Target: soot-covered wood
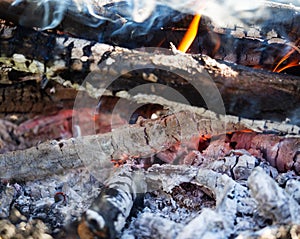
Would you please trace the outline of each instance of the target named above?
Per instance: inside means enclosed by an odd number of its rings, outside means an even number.
[[[216,84],[221,94],[227,113],[249,118],[283,120],[290,117],[293,123],[298,124],[296,115],[299,109],[299,96],[300,82],[299,77],[281,74],[277,74],[266,71],[254,69],[220,61],[216,61],[207,56],[201,55],[174,54],[170,51],[163,51],[163,53],[149,53],[121,48],[69,37],[62,37],[17,27],[8,33],[3,30],[1,41],[1,71],[3,75],[2,80],[7,83],[17,79],[6,72],[15,72],[19,79],[32,77],[41,82],[45,76],[48,80],[54,79],[59,82],[77,88],[73,83],[81,84],[87,75],[95,70],[105,78],[120,75],[119,80],[109,87],[112,92],[123,90],[128,90],[138,85],[151,82],[169,85],[179,92],[186,95],[192,104],[198,106],[203,106],[204,102],[190,84],[190,79],[183,79],[170,71],[157,70],[162,67],[175,69],[184,73],[190,78],[192,77],[188,70],[208,75]],[[132,65],[144,69],[123,75],[121,73],[132,68]],[[96,85],[101,85],[101,82],[96,82]],[[7,27],[2,24],[2,28]],[[155,69],[145,69],[150,67]],[[189,94],[185,92],[194,92]]]

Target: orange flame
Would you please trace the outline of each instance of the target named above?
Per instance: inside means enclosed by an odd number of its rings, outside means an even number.
[[[196,14],[193,19],[188,29],[180,43],[178,47],[178,50],[184,52],[186,52],[189,48],[193,42],[197,34],[198,30],[199,23],[201,18],[201,14]]]
[[[291,62],[287,65],[281,68],[276,70],[277,73],[279,73],[289,68],[297,66],[300,66],[299,61],[297,60],[295,60]]]
[[[299,47],[298,47],[294,45],[290,44],[290,45],[292,48],[278,63],[273,70],[273,72],[275,72],[279,73],[289,68],[297,66],[300,66],[298,60],[294,60],[286,65],[287,66],[284,66],[280,68],[278,67],[285,61],[296,51],[299,53],[300,53],[300,51]],[[299,42],[298,40],[297,42]]]

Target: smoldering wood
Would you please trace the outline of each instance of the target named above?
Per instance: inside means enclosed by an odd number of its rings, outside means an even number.
[[[299,170],[299,165],[298,152],[300,148],[300,138],[297,136],[291,138],[267,133],[263,134],[258,134],[255,132],[236,132],[231,135],[229,133],[225,138],[225,136],[211,141],[208,147],[202,152],[202,156],[206,158],[210,158],[214,160],[220,158],[222,158],[235,153],[239,154],[239,150],[246,150],[256,157],[262,160],[269,162],[271,166],[275,167],[279,172],[283,172],[291,170],[291,164],[294,170],[298,172]]]
[[[42,89],[39,81],[33,80],[27,80],[29,81],[15,82],[13,84],[9,84],[0,83],[0,112],[1,118],[5,118],[7,116],[14,115],[19,118],[17,122],[18,123],[30,118],[32,118],[37,115],[44,114],[50,114],[58,111],[63,108],[73,108],[74,100],[78,92],[74,89],[69,88],[62,85],[53,81],[49,82],[47,88]]]
[[[285,143],[289,141],[286,137],[295,136],[299,134],[300,127],[282,122],[273,122],[262,120],[250,120],[227,115],[219,115],[204,108],[195,107],[167,100],[159,96],[139,94],[132,96],[125,91],[116,93],[120,97],[102,96],[100,100],[101,105],[93,128],[89,129],[84,124],[90,124],[90,120],[93,116],[93,105],[99,104],[98,101],[85,94],[84,101],[85,105],[77,110],[72,109],[77,91],[70,88],[65,88],[58,84],[54,84],[44,93],[39,91],[39,84],[35,82],[26,82],[20,84],[25,86],[24,91],[19,90],[14,94],[9,94],[3,99],[13,99],[14,104],[9,101],[12,108],[19,109],[17,113],[3,107],[3,114],[7,120],[0,121],[0,152],[5,152],[23,149],[34,146],[51,139],[65,139],[78,134],[78,128],[85,135],[109,132],[113,128],[129,123],[136,122],[128,118],[130,109],[139,109],[132,115],[148,118],[153,114],[162,115],[187,110],[194,112],[199,115],[204,119],[211,119],[225,122],[240,123],[244,125],[249,129],[266,134],[274,133],[280,135],[280,137],[268,135],[239,133],[234,133],[230,139],[225,137],[223,141],[219,140],[219,144],[214,140],[205,151],[205,156],[213,158],[222,157],[229,153],[229,150],[243,148],[253,150],[264,151],[263,155],[265,159],[283,169],[293,159],[296,163],[298,159],[291,156],[289,160],[285,160],[288,154],[296,152],[297,146],[296,141]],[[35,92],[39,100],[34,108],[30,111],[30,104],[26,102],[31,100],[30,92]],[[263,150],[268,147],[265,143],[263,147],[264,138],[272,145],[279,143],[279,154],[275,153],[274,147],[270,146],[273,149]],[[247,139],[254,146],[245,145],[245,136],[250,135]],[[121,111],[114,109],[117,103],[122,104]],[[77,124],[77,119],[80,119],[80,125],[72,127],[72,123]],[[4,87],[13,91],[13,85]],[[295,165],[297,172],[299,167],[297,162]],[[64,105],[68,109],[60,110]],[[288,147],[282,147],[284,143]],[[233,148],[230,144],[236,145]],[[281,159],[276,161],[276,157]],[[33,119],[25,120],[32,117]],[[295,142],[294,146],[291,142]],[[258,149],[256,145],[260,145]],[[261,156],[256,153],[256,156]],[[289,151],[289,153],[283,153]]]
[[[104,167],[111,166],[111,159],[121,159],[125,156],[131,158],[145,157],[167,149],[179,142],[183,145],[191,139],[200,135],[214,134],[213,135],[226,133],[225,129],[229,131],[234,131],[250,127],[239,122],[221,121],[213,119],[205,119],[196,113],[186,111],[174,114],[154,121],[148,120],[143,121],[131,126],[127,125],[116,129],[110,133],[99,135],[86,136],[79,138],[72,138],[68,140],[56,141],[54,140],[39,144],[26,150],[12,152],[0,155],[1,161],[1,178],[13,178],[19,180],[39,178],[53,174],[60,173],[64,170],[78,167],[84,165],[92,169],[97,172],[99,167]],[[294,162],[285,162],[285,169],[295,168],[297,173],[299,161],[296,157]],[[299,138],[288,138],[288,141],[293,147],[296,146],[294,154],[298,153]]]
[[[149,120],[129,127],[121,127],[110,133],[99,135],[95,135],[78,138],[72,138],[68,140],[47,142],[25,150],[12,152],[0,155],[1,171],[1,178],[21,180],[38,178],[61,172],[69,168],[75,168],[84,165],[98,170],[99,166],[102,167],[112,166],[110,160],[115,159],[117,160],[123,158],[125,154],[129,157],[137,157],[147,156],[163,150],[180,141],[184,142],[200,134],[217,134],[224,133],[224,128],[234,130],[245,129],[244,125],[202,119],[199,115],[186,111],[154,121]]]
[[[242,143],[243,140],[238,141],[239,135],[237,132],[236,137],[233,134],[232,142],[237,142],[236,149],[241,149],[243,148],[247,150],[252,151],[255,156],[255,149],[262,153],[263,157],[274,167],[275,167],[281,172],[285,171],[290,169],[290,165],[293,165],[296,171],[299,171],[299,165],[298,152],[300,148],[300,138],[294,138],[294,139],[277,136],[269,134],[263,134],[265,135],[260,134],[256,135],[255,133],[251,134],[245,134],[245,139],[248,135],[248,142],[250,146],[246,146],[247,139]],[[290,142],[293,141],[293,143]]]
[[[211,83],[215,83],[222,97],[227,113],[249,118],[277,120],[281,121],[290,118],[294,123],[298,124],[296,115],[299,109],[299,77],[258,70],[224,62],[218,62],[204,55],[192,55],[173,53],[166,50],[164,53],[149,53],[121,48],[68,37],[58,37],[44,33],[39,33],[29,29],[24,29],[17,27],[1,41],[1,54],[6,57],[1,58],[2,65],[1,69],[7,71],[27,72],[27,76],[34,75],[39,75],[41,79],[45,77],[50,80],[55,80],[65,85],[78,89],[83,80],[91,71],[97,71],[104,80],[120,77],[108,88],[114,92],[131,89],[143,83],[158,83],[167,84],[186,97],[192,105],[205,106],[205,102],[191,84],[206,84],[204,78],[212,79]],[[187,80],[172,73],[172,69],[186,76]],[[131,72],[132,66],[141,68],[143,70]],[[98,89],[104,81],[96,82],[94,86]],[[195,76],[203,75],[203,81],[196,80]],[[7,81],[12,82],[12,77],[5,77]],[[188,91],[193,93],[187,95],[183,93]],[[44,73],[44,62],[47,67]],[[166,70],[158,70],[162,68]]]
[[[207,209],[203,211],[201,215],[193,220],[185,227],[178,226],[180,236],[177,238],[200,237],[216,236],[216,230],[219,236],[225,237],[234,234],[240,229],[244,230],[253,228],[257,228],[258,221],[248,222],[246,217],[245,221],[236,215],[250,215],[251,219],[256,209],[265,206],[263,200],[254,201],[250,196],[249,190],[245,187],[234,181],[227,176],[205,169],[194,172],[194,166],[187,169],[183,166],[176,167],[187,176],[179,176],[173,185],[180,183],[181,177],[183,182],[190,181],[208,187],[207,191],[211,191],[216,197],[218,203],[216,210]],[[248,176],[255,165],[253,157],[238,157],[233,156],[228,161],[224,170],[227,170],[232,166],[233,168],[232,172],[235,177],[244,181]],[[274,206],[279,208],[281,202],[290,197],[297,198],[296,192],[298,187],[292,184],[289,190],[290,196],[283,193],[285,197],[280,197],[279,205]],[[171,167],[164,171],[163,168],[168,166],[161,166],[161,174],[156,177],[167,179],[172,173]],[[275,219],[287,218],[282,213],[277,210],[272,211]],[[254,174],[253,177],[254,186],[264,188],[258,183],[261,175]],[[296,228],[289,225],[285,227],[287,232],[295,233]],[[161,223],[172,228],[176,225],[165,220]],[[272,186],[270,195],[277,195],[278,189]],[[295,209],[296,214],[299,211],[297,207],[293,208],[296,204],[290,203],[292,210]],[[222,170],[220,165],[215,164],[213,170]],[[263,219],[269,218],[269,214],[262,212]],[[261,235],[262,231],[256,233],[252,231],[250,235]],[[151,234],[151,228],[145,230],[146,234]],[[65,147],[58,142],[53,141],[54,144],[58,144],[59,147]],[[155,180],[154,176],[149,174],[150,181]],[[169,181],[165,188],[170,188],[172,183]],[[163,235],[172,235],[166,231],[162,231]],[[272,209],[274,205],[268,200],[266,204],[268,206],[272,204]],[[262,181],[268,184],[272,179]],[[276,233],[280,231],[275,228],[272,232]],[[211,176],[211,181],[206,179],[207,176]],[[295,217],[291,216],[292,224]],[[161,176],[166,171],[167,176]],[[153,79],[153,77],[146,77],[143,78]],[[61,169],[57,169],[56,173],[61,171]],[[147,219],[151,220],[150,214]],[[161,226],[158,229],[164,230]],[[92,145],[96,141],[91,141]],[[118,182],[118,177],[114,179]],[[258,194],[257,199],[261,198]],[[143,122],[139,123],[144,126]],[[200,229],[198,224],[201,223]],[[68,169],[68,165],[64,168]],[[242,174],[242,177],[237,177]],[[281,191],[279,196],[282,196]],[[95,156],[91,154],[92,158]],[[60,154],[59,156],[65,156]],[[42,55],[42,60],[44,60]],[[152,225],[157,226],[157,224]]]
[[[201,52],[221,60],[226,60],[240,64],[252,66],[262,66],[272,70],[278,61],[277,59],[283,57],[290,48],[288,45],[290,41],[292,44],[298,40],[299,19],[298,8],[294,6],[286,4],[279,4],[271,1],[264,3],[264,12],[252,22],[233,26],[229,24],[217,25],[207,17],[203,16],[199,29],[199,33],[195,41],[190,48],[190,52],[197,53]],[[159,46],[168,48],[170,41],[178,46],[193,16],[180,13],[168,8],[170,16],[166,18],[165,23],[162,29],[156,28],[155,24],[150,27],[148,34],[129,34],[133,30],[139,29],[140,25],[124,19],[121,15],[116,13],[120,8],[124,8],[127,4],[121,1],[111,1],[109,4],[101,3],[101,7],[96,7],[96,12],[114,20],[113,22],[104,20],[98,22],[97,27],[85,24],[86,17],[82,13],[80,18],[76,12],[71,10],[65,13],[65,15],[57,29],[69,33],[78,37],[98,41],[100,40],[105,43],[127,47],[144,47]],[[0,3],[1,8],[0,12],[3,19],[22,24],[28,27],[39,27],[41,21],[33,14],[26,14],[26,21],[22,21],[26,12],[26,8],[35,8],[35,3],[27,3],[11,6],[12,0],[5,0]],[[291,54],[290,60],[299,60],[299,54]],[[175,14],[177,19],[179,14],[183,15],[181,19],[173,23]],[[127,30],[123,30],[117,31],[122,28]],[[110,9],[114,9],[114,14]],[[133,29],[130,25],[134,25]]]
[[[238,160],[239,150],[246,150],[252,153],[257,158],[267,161],[281,172],[283,172],[292,168],[298,173],[300,162],[298,157],[299,145],[300,141],[299,136],[299,127],[287,124],[283,122],[275,122],[260,120],[252,120],[226,115],[217,115],[213,112],[205,109],[191,106],[167,100],[159,96],[140,94],[133,96],[130,95],[126,92],[120,92],[118,95],[132,101],[145,104],[149,101],[163,106],[171,112],[174,112],[186,109],[195,112],[205,118],[220,119],[218,120],[236,123],[239,122],[255,132],[232,132],[227,135],[211,141],[207,149],[203,152],[202,156],[212,160],[220,159],[230,155],[235,154],[233,150],[237,150],[236,155],[232,156]],[[236,179],[239,178],[238,172],[236,172]],[[223,161],[215,163],[221,165]],[[250,166],[253,164],[246,163]],[[239,162],[243,162],[242,158]]]
[[[146,104],[150,102],[154,104],[162,105],[166,109],[170,112],[175,112],[187,110],[194,112],[200,115],[205,119],[218,119],[221,121],[225,121],[235,123],[239,122],[244,125],[256,132],[270,132],[277,133],[283,135],[298,135],[300,131],[300,127],[296,125],[291,124],[286,121],[279,122],[268,120],[261,120],[255,119],[253,120],[245,118],[237,117],[229,114],[225,115],[221,115],[214,112],[203,107],[197,107],[190,105],[169,100],[161,96],[140,93],[135,95],[131,95],[130,93],[125,91],[121,91],[116,94],[122,98],[127,99],[130,101],[136,102],[138,104]]]

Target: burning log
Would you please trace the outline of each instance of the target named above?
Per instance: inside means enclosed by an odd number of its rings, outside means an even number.
[[[18,151],[0,155],[1,173],[1,178],[28,179],[39,178],[51,174],[59,173],[69,168],[74,168],[84,165],[79,155],[84,157],[88,166],[94,165],[96,169],[101,165],[105,167],[111,164],[110,160],[124,158],[124,156],[131,158],[136,158],[150,155],[166,149],[179,142],[185,142],[194,137],[198,137],[202,134],[217,134],[224,133],[225,128],[233,131],[246,128],[242,125],[202,119],[199,115],[186,111],[169,116],[158,120],[141,122],[131,127],[127,127],[119,128],[110,133],[99,135],[88,136],[80,138],[74,138],[58,142],[52,141],[44,143],[23,151]],[[100,150],[99,154],[95,153]]]
[[[165,47],[169,47],[168,34],[177,46],[187,28],[192,16],[172,9],[170,7],[176,8],[174,3],[168,8],[162,10],[158,8],[153,10],[159,11],[160,17],[164,19],[163,29],[158,31],[153,25],[147,26],[150,30],[145,34],[139,22],[134,21],[134,15],[132,18],[133,7],[125,1],[114,1],[97,3],[86,1],[78,3],[70,1],[68,4],[69,11],[65,11],[63,6],[58,10],[50,2],[48,6],[51,10],[56,10],[57,15],[62,17],[57,17],[56,24],[51,26],[61,31],[69,33],[80,38],[90,39],[96,41],[100,39],[106,43],[113,45],[117,42],[119,46],[124,46],[128,40],[136,43],[134,47],[153,46],[162,45],[166,43]],[[280,3],[269,1],[263,2],[260,8],[255,9],[255,5],[251,7],[256,10],[256,14],[248,14],[253,17],[251,24],[244,19],[239,18],[239,16],[231,17],[234,21],[228,23],[225,15],[237,14],[244,15],[240,12],[235,12],[234,6],[230,5],[231,10],[227,8],[226,2],[222,4],[217,4],[213,1],[214,6],[209,8],[205,12],[205,5],[210,5],[200,3],[203,17],[202,28],[200,25],[200,35],[192,48],[198,52],[199,48],[206,48],[205,51],[216,51],[215,45],[218,38],[211,38],[214,34],[223,33],[218,36],[221,37],[229,33],[237,38],[254,39],[263,39],[267,40],[288,38],[292,42],[296,42],[299,38],[298,7],[291,4]],[[14,0],[3,0],[0,4],[0,12],[3,19],[28,27],[50,28],[51,21],[56,20],[50,14],[43,18],[43,3],[39,7],[36,1],[26,1],[13,4]],[[128,25],[132,25],[141,31],[140,35],[137,31],[129,36],[129,32],[134,29]],[[197,10],[194,4],[190,10],[186,12],[194,14]],[[221,8],[226,8],[227,13],[216,12]],[[227,47],[219,51],[219,53],[230,51]],[[123,12],[121,8],[131,11],[132,14]],[[91,10],[87,9],[90,5],[93,8],[94,16]],[[211,41],[210,45],[202,44],[206,41]],[[231,38],[226,43],[230,44]],[[120,30],[123,26],[126,30]],[[92,15],[88,19],[87,15]],[[177,16],[182,14],[182,18]],[[98,13],[99,18],[95,17]],[[190,3],[186,3],[187,7]],[[218,17],[217,21],[213,21]]]
[[[190,103],[197,106],[204,106],[205,103],[193,88],[193,84],[199,84],[205,87],[208,82],[216,85],[222,97],[226,109],[228,113],[248,118],[282,120],[289,118],[297,125],[297,114],[299,106],[299,79],[295,76],[277,74],[235,65],[227,62],[218,62],[206,56],[200,55],[173,54],[169,51],[162,53],[149,53],[138,51],[132,51],[117,47],[66,37],[58,37],[17,27],[1,41],[1,54],[7,56],[1,58],[2,70],[25,74],[27,77],[39,75],[39,81],[55,80],[63,84],[78,89],[84,78],[91,72],[101,75],[102,81],[95,82],[95,89],[89,91],[93,96],[101,88],[106,80],[116,77],[120,79],[108,88],[112,91],[128,90],[143,83],[159,83],[171,86],[183,95],[188,91],[193,93],[186,96]],[[5,74],[5,82],[15,82],[15,77]],[[133,71],[132,66],[144,70]],[[179,73],[181,72],[180,76],[172,73],[172,69]],[[36,43],[40,44],[37,49]],[[144,68],[153,68],[147,70]]]
[[[56,30],[38,31],[10,24],[7,20],[18,22],[23,19],[24,24],[31,27],[35,16],[25,18],[13,11],[23,11],[27,17],[35,9],[40,10],[36,1],[15,1],[5,0],[0,3],[0,13],[5,9],[1,23],[0,41],[1,105],[13,102],[13,110],[9,112],[9,106],[1,107],[1,113],[28,113],[34,107],[26,105],[33,91],[37,97],[37,106],[33,113],[59,109],[60,102],[66,108],[54,116],[33,119],[16,125],[4,120],[0,122],[0,143],[18,144],[16,136],[25,135],[43,122],[43,126],[55,123],[66,129],[68,136],[85,132],[88,136],[38,144],[32,148],[0,155],[0,196],[3,200],[1,214],[7,218],[12,206],[21,202],[19,194],[26,193],[19,184],[9,185],[11,181],[26,181],[56,174],[69,173],[70,169],[85,166],[101,181],[107,178],[106,185],[90,207],[82,215],[77,231],[82,239],[124,237],[134,225],[136,237],[184,238],[231,237],[246,235],[250,237],[264,233],[256,230],[274,224],[272,234],[279,230],[277,225],[284,223],[284,231],[294,236],[297,229],[293,224],[299,224],[299,184],[297,180],[300,170],[298,126],[261,120],[251,120],[225,116],[224,102],[227,112],[250,118],[285,120],[288,116],[294,124],[298,124],[300,77],[272,73],[240,66],[222,61],[218,62],[205,55],[190,55],[179,53],[176,49],[162,51],[132,50],[98,43],[86,39],[100,40],[97,32],[83,24],[75,32],[72,23],[77,20],[72,7],[61,24]],[[207,34],[201,41],[220,38],[222,42],[203,45],[202,53],[243,64],[264,66],[268,64],[269,69],[281,71],[285,68],[299,63],[297,33],[289,35],[289,47],[278,51],[276,47],[286,46],[281,36],[267,36],[272,28],[266,27],[261,30],[262,36],[252,29],[243,35],[227,26],[223,29],[218,29],[206,19],[206,23],[199,30]],[[100,107],[104,90],[135,102],[158,103],[165,113],[167,108],[172,114],[153,120],[138,119],[134,125],[126,125],[119,128],[108,125],[110,132],[102,135],[88,135],[99,133],[97,129],[89,132],[79,121],[90,121],[100,117],[94,106]],[[134,218],[129,217],[138,194],[146,192],[149,200],[152,192],[166,198],[161,204],[144,209]],[[185,104],[175,97],[163,98],[146,95],[134,95],[134,88],[147,83],[153,87],[145,93],[160,94],[164,89],[161,85],[170,86],[186,98]],[[63,184],[59,184],[58,191],[54,191],[54,202],[50,207],[47,203],[36,210],[46,210],[39,214],[46,218],[53,209],[66,206],[68,197],[63,190]],[[48,29],[58,25],[61,19],[52,19],[47,10],[56,10],[58,1],[44,1],[40,16],[46,16],[37,27]],[[115,22],[111,23],[106,19],[97,27],[109,35],[121,26],[127,28],[125,19],[113,13]],[[175,204],[193,211],[185,214],[185,219],[174,216]],[[68,32],[74,33],[87,29],[84,41],[67,36]],[[291,22],[278,25],[284,28],[298,28],[297,15],[293,15]],[[239,46],[239,52],[227,51],[225,45],[232,40]],[[0,225],[9,225],[11,237],[17,233],[10,222],[0,219]],[[198,166],[180,165],[150,165],[156,162],[185,163]],[[260,50],[248,48],[243,50],[243,46],[251,41]],[[284,6],[285,12],[294,13],[298,8]],[[77,120],[73,113],[77,110],[86,116]],[[209,203],[203,202],[199,192],[209,198]],[[209,110],[200,109],[187,104],[206,106]],[[161,212],[169,218],[162,218],[156,213],[162,206]],[[73,100],[81,107],[70,110]],[[63,86],[69,87],[67,97],[62,92]],[[14,99],[9,95],[20,86]],[[229,30],[231,37],[229,41],[224,30]],[[264,55],[271,49],[275,51],[270,56]],[[278,65],[273,56],[281,58]],[[86,1],[75,1],[79,6]],[[100,39],[110,43],[115,40]],[[60,36],[59,29],[66,31]],[[269,176],[276,177],[278,184]],[[65,218],[59,214],[60,222]],[[74,129],[70,125],[72,116],[73,123]],[[113,111],[107,117],[114,117]],[[74,193],[72,200],[79,195]],[[285,54],[287,49],[293,51]],[[272,43],[275,39],[275,50]],[[129,222],[128,228],[123,227]],[[167,229],[173,230],[170,234]]]
[[[77,94],[77,91],[73,89],[65,87],[53,81],[49,82],[46,89],[42,90],[40,84],[33,80],[24,81],[20,82],[14,82],[14,84],[1,82],[0,85],[0,114],[1,118],[5,118],[5,116],[9,116],[14,115],[18,117],[18,123],[33,117],[37,115],[50,114],[58,111],[63,108],[73,108],[74,100]]]
[[[215,18],[215,15],[225,15],[219,13],[212,15],[212,11],[207,11],[208,17],[205,16],[205,10],[199,29],[199,33],[194,43],[190,48],[190,52],[206,54],[220,60],[225,60],[239,64],[255,67],[260,67],[272,70],[276,69],[276,64],[294,48],[294,54],[289,54],[289,58],[287,63],[283,63],[277,70],[282,70],[284,66],[292,65],[296,66],[295,61],[299,62],[299,55],[295,49],[297,49],[299,23],[298,7],[288,4],[272,2],[264,2],[262,8],[257,10],[258,17],[254,16],[255,20],[249,24],[240,19],[235,19],[236,25],[228,24],[225,19],[214,22],[209,17]],[[180,13],[169,8],[160,10],[160,17],[165,19],[161,29],[150,21],[145,23],[145,25],[149,24],[146,35],[142,24],[133,21],[130,16],[122,15],[121,8],[129,7],[126,1],[95,4],[94,9],[101,17],[93,19],[93,14],[89,19],[83,9],[81,14],[71,1],[69,4],[69,11],[64,11],[63,7],[58,11],[50,2],[48,8],[52,7],[60,18],[56,20],[57,30],[82,38],[103,42],[112,45],[135,48],[149,46],[147,47],[159,46],[169,48],[169,42],[173,42],[177,46],[188,26],[191,15]],[[44,13],[41,5],[38,7],[34,1],[23,2],[23,4],[11,4],[15,1],[9,0],[5,0],[0,3],[0,12],[3,19],[29,27],[49,28],[54,19],[48,15],[48,22],[40,15]],[[80,2],[81,8],[85,9],[84,2]],[[168,16],[164,16],[163,12],[168,12]],[[227,9],[229,16],[232,9]],[[94,4],[86,1],[86,4]],[[177,15],[182,15],[181,19]],[[35,14],[29,14],[33,12],[34,10]],[[223,2],[222,6],[225,7]]]
[[[198,114],[185,111],[156,120],[146,120],[131,126],[120,127],[109,133],[101,135],[86,136],[79,138],[72,138],[68,140],[46,142],[23,151],[12,152],[0,155],[1,174],[1,178],[28,179],[38,178],[53,174],[59,173],[67,169],[82,166],[84,163],[91,167],[98,168],[103,166],[104,168],[111,164],[111,159],[134,158],[145,157],[166,150],[179,143],[183,147],[187,147],[191,139],[200,137],[202,135],[216,135],[226,133],[225,128],[228,132],[248,128],[240,122],[235,122],[218,121],[210,119],[204,119]],[[297,173],[299,161],[295,155],[290,160],[281,162],[279,157],[276,159],[280,170],[285,170],[294,168]],[[291,154],[296,155],[299,150],[299,138],[287,138],[285,145],[292,150]],[[31,170],[33,166],[36,170]],[[99,154],[94,154],[99,151]]]
[[[293,169],[298,172],[299,170],[299,161],[298,157],[300,146],[300,138],[296,136],[294,137],[288,137],[280,136],[272,134],[258,134],[254,132],[236,132],[227,135],[227,137],[223,137],[215,139],[211,139],[209,146],[203,151],[201,157],[202,157],[214,160],[218,158],[222,158],[228,155],[230,155],[233,150],[246,150],[250,153],[256,157],[267,161],[281,172],[288,170]]]

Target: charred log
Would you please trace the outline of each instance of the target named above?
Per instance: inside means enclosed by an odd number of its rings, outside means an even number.
[[[101,191],[99,196],[94,201],[90,208],[83,214],[81,222],[78,228],[78,233],[81,239],[86,239],[95,237],[100,238],[115,238],[119,237],[129,215],[134,203],[140,194],[144,194],[147,190],[143,171],[136,171],[125,166],[122,168],[118,168],[111,177],[107,180],[106,185]]]
[[[253,69],[223,62],[217,62],[206,56],[177,54],[173,55],[169,52],[160,53],[143,53],[139,51],[133,51],[78,39],[49,36],[47,34],[26,30],[26,34],[18,34],[20,28],[18,27],[13,32],[10,39],[1,39],[1,54],[7,56],[1,58],[3,72],[11,71],[24,72],[27,77],[38,76],[40,80],[44,77],[49,80],[54,80],[77,89],[89,73],[96,71],[105,80],[119,76],[119,80],[115,81],[108,89],[114,92],[131,89],[138,85],[151,82],[164,84],[172,87],[186,97],[193,106],[205,106],[205,102],[192,85],[195,83],[205,85],[206,83],[194,78],[190,71],[213,80],[221,94],[227,113],[249,118],[283,120],[290,117],[294,123],[298,124],[296,115],[299,109],[299,81],[298,77],[272,73],[265,71]],[[188,79],[180,77],[176,74],[172,73],[170,69],[174,69],[182,74],[187,75]],[[94,82],[95,89],[101,88],[103,81]],[[5,82],[11,82],[16,79],[9,75],[5,78]],[[143,70],[133,71],[132,65]],[[37,52],[36,42],[41,43]],[[122,75],[125,70],[128,74]],[[167,70],[159,70],[161,68]]]
[[[112,166],[110,159],[120,160],[125,156],[131,158],[136,158],[153,154],[170,147],[179,141],[186,142],[192,138],[202,134],[216,134],[223,133],[225,128],[233,130],[233,131],[245,128],[246,127],[238,123],[229,123],[203,119],[199,115],[189,112],[181,112],[158,120],[141,122],[131,127],[125,127],[117,129],[111,133],[101,135],[87,136],[80,138],[74,138],[60,142],[52,141],[44,143],[23,151],[18,151],[0,155],[1,171],[1,178],[30,179],[37,178],[52,174],[59,173],[69,168],[75,168],[81,166],[85,163],[89,167],[96,169],[100,167],[109,168]],[[100,150],[101,158],[96,152]],[[33,166],[36,170],[31,170]]]
[[[66,169],[75,168],[84,165],[84,164],[99,175],[99,168],[105,169],[109,170],[113,165],[111,160],[132,159],[143,157],[147,157],[164,151],[179,144],[181,148],[189,148],[190,142],[202,135],[215,135],[225,133],[224,130],[235,131],[248,128],[240,122],[235,123],[223,121],[215,121],[211,119],[204,119],[200,116],[194,113],[188,112],[180,112],[157,120],[148,120],[140,122],[130,127],[122,127],[114,130],[113,132],[101,135],[88,136],[61,141],[53,141],[40,144],[35,147],[22,151],[13,152],[0,155],[1,171],[1,178],[28,179],[43,177],[47,175],[59,173]],[[294,168],[298,174],[299,162],[297,156],[299,149],[299,138],[289,138],[282,142],[284,152],[286,147],[292,150],[290,154],[295,156],[286,161],[284,157],[282,163],[278,157],[277,166],[282,170],[288,170]],[[100,170],[104,178],[106,174]],[[163,160],[165,159],[160,155]]]

